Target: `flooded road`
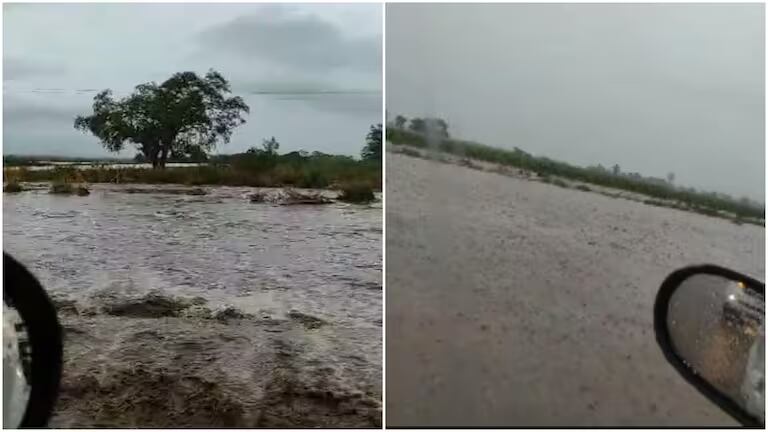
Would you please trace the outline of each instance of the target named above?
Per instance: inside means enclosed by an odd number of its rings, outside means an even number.
[[[401,426],[737,426],[736,422],[687,384],[665,360],[654,338],[652,312],[655,295],[662,281],[673,270],[690,264],[713,263],[763,279],[765,229],[605,196],[387,152],[387,353],[387,425]]]
[[[58,304],[66,338],[63,388],[52,427],[124,427],[375,426],[381,423],[381,277],[382,203],[365,206],[337,203],[320,206],[279,206],[249,203],[247,196],[254,188],[207,188],[209,195],[193,196],[165,193],[127,194],[118,185],[94,185],[88,197],[55,196],[42,189],[4,196],[4,249],[30,268]]]

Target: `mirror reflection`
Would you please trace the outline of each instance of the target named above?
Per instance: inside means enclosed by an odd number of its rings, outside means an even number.
[[[693,371],[725,395],[755,416],[764,420],[764,360],[765,356],[764,311],[764,294],[759,293],[740,281],[709,274],[696,274],[685,280],[673,294],[670,300],[668,314],[668,328],[674,350]]]

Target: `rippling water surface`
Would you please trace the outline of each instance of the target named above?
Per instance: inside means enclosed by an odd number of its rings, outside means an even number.
[[[253,188],[207,188],[208,195],[194,196],[167,193],[129,194],[117,185],[95,185],[87,197],[55,196],[42,189],[4,196],[4,248],[32,270],[59,304],[75,305],[60,312],[68,337],[64,392],[54,424],[64,426],[113,425],[176,425],[271,426],[297,422],[307,425],[324,425],[318,418],[334,410],[346,411],[350,422],[331,425],[375,425],[381,384],[381,271],[382,211],[380,202],[369,206],[336,203],[322,206],[280,206],[250,203],[247,197]],[[150,388],[155,380],[178,379],[180,400],[195,400],[191,395],[209,393],[189,390],[199,385],[183,381],[188,371],[210,385],[221,386],[222,398],[231,401],[234,413],[205,415],[188,424],[188,413],[167,424],[147,406],[137,407],[125,417],[110,412],[127,406],[104,407],[98,404],[97,392],[128,400],[125,387]],[[234,309],[244,320],[199,320],[174,312],[160,312],[157,318],[137,311],[130,303],[160,296],[167,302],[195,297],[210,310]],[[104,298],[126,303],[115,313],[92,312]],[[296,405],[296,394],[304,395],[307,415],[294,419],[295,409],[286,411],[279,404]],[[211,410],[179,402],[178,412]],[[85,419],[96,403],[104,418]],[[97,380],[84,388],[74,381],[85,378]],[[107,373],[98,363],[107,360],[114,365]],[[351,398],[365,399],[362,404],[338,402]],[[168,342],[185,340],[190,344],[177,346]],[[95,390],[93,401],[83,402]]]

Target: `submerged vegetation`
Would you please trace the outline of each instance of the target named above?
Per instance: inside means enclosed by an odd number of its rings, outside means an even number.
[[[311,193],[299,192],[293,189],[287,189],[282,192],[281,202],[278,202],[282,205],[297,205],[320,204],[329,204],[333,202],[332,200],[325,197],[320,193]]]
[[[52,182],[49,191],[52,194],[69,195],[74,194],[75,190],[74,186],[70,183],[56,180],[58,181]]]
[[[348,183],[340,186],[340,192],[338,199],[341,201],[352,203],[369,203],[375,201],[375,195],[373,189],[368,184],[356,182],[358,183]]]
[[[3,191],[7,193],[16,193],[21,192],[24,190],[22,186],[15,180],[10,180],[4,187]]]
[[[664,205],[705,214],[722,216],[720,212],[725,212],[734,216],[741,221],[749,221],[763,225],[765,214],[764,206],[746,199],[738,200],[723,194],[697,191],[690,188],[677,187],[672,182],[674,175],[670,173],[667,180],[643,177],[636,173],[628,174],[621,173],[618,164],[610,170],[598,166],[586,168],[577,166],[543,157],[534,156],[520,149],[508,150],[489,146],[473,142],[447,138],[442,127],[438,133],[425,133],[412,127],[408,129],[389,126],[387,130],[387,139],[390,143],[425,149],[433,149],[465,158],[469,158],[518,168],[536,173],[543,181],[564,187],[568,186],[564,181],[550,177],[554,176],[590,184],[629,191],[655,198],[654,203],[666,200]],[[400,124],[405,124],[404,120],[400,118]]]
[[[291,188],[287,188],[277,192],[269,191],[259,191],[255,192],[249,196],[250,202],[255,203],[267,203],[281,205],[305,205],[328,204],[335,202],[331,199],[326,197],[321,193],[317,192],[300,192]]]
[[[71,195],[86,196],[90,194],[89,188],[84,184],[73,183],[68,177],[63,176],[52,181],[48,193],[60,195]]]

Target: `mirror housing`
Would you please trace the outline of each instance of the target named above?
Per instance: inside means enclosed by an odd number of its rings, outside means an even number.
[[[672,273],[663,282],[657,295],[654,307],[654,327],[656,339],[665,357],[687,382],[739,422],[746,426],[764,427],[764,402],[760,402],[762,413],[748,402],[749,398],[736,397],[734,388],[741,392],[752,376],[751,371],[759,372],[758,381],[762,389],[761,397],[764,401],[764,355],[765,345],[764,322],[764,284],[740,273],[714,265],[701,265],[683,268]],[[762,364],[754,365],[755,360]]]
[[[46,427],[51,415],[58,394],[61,376],[63,352],[62,333],[55,308],[37,279],[23,266],[4,252],[3,294],[4,306],[4,336],[7,330],[12,340],[23,333],[26,339],[24,345],[18,344],[11,349],[6,350],[4,345],[4,375],[7,367],[10,373],[16,374],[18,379],[11,382],[12,386],[7,388],[4,380],[4,407],[8,398],[11,406],[25,399],[17,393],[24,387],[28,387],[28,396],[24,412],[3,413],[3,428],[33,427],[38,428]],[[17,355],[18,365],[7,365],[5,355]],[[19,318],[13,323],[9,318],[11,308]],[[21,418],[20,425],[5,425],[6,421],[17,421]]]

